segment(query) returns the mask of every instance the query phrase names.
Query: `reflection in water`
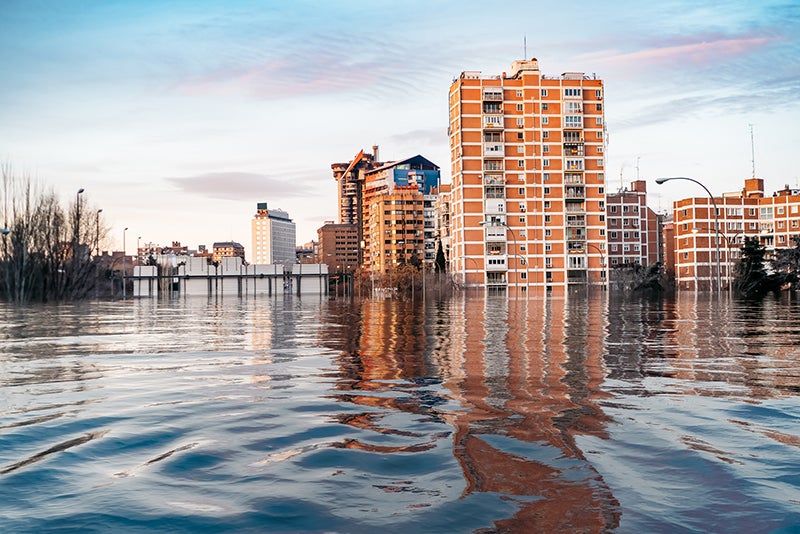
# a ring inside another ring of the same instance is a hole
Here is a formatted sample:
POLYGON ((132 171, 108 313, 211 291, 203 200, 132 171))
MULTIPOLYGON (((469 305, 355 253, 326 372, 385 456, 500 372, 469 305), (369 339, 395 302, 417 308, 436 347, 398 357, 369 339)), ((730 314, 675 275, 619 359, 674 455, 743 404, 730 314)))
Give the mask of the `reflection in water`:
POLYGON ((5 531, 36 531, 97 525, 98 530, 341 532, 518 532, 769 531, 800 526, 796 459, 800 445, 800 350, 797 341, 800 307, 795 301, 739 302, 682 292, 673 300, 648 300, 598 293, 537 296, 524 300, 481 294, 423 301, 270 299, 203 299, 18 307, 0 306, 0 427, 0 527, 5 531), (124 510, 110 510, 107 503, 127 503, 124 510))

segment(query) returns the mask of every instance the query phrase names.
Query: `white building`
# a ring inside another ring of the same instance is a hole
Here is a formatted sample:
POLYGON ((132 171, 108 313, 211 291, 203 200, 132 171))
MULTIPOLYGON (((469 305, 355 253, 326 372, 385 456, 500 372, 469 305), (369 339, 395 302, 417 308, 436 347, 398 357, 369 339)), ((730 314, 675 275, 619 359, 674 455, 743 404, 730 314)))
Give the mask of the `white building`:
POLYGON ((252 263, 262 265, 279 263, 290 266, 296 263, 296 226, 285 211, 278 209, 269 210, 266 202, 259 202, 257 206, 257 212, 252 221, 252 263))

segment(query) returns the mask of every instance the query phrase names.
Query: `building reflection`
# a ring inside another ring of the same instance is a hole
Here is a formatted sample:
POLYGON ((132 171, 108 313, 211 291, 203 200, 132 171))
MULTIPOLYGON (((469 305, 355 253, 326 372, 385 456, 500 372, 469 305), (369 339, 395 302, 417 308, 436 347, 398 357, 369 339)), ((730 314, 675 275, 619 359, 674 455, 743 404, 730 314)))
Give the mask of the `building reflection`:
POLYGON ((466 483, 465 494, 476 492, 494 492, 520 497, 520 508, 514 516, 494 523, 499 532, 607 531, 617 527, 619 519, 619 504, 586 458, 576 442, 577 435, 590 435, 604 438, 607 420, 597 402, 606 396, 600 389, 604 376, 602 357, 605 343, 606 300, 580 298, 563 300, 548 298, 518 301, 489 297, 482 302, 463 300, 452 327, 463 334, 458 347, 451 347, 448 385, 465 410, 454 415, 451 422, 455 426, 454 451, 462 467, 466 483))

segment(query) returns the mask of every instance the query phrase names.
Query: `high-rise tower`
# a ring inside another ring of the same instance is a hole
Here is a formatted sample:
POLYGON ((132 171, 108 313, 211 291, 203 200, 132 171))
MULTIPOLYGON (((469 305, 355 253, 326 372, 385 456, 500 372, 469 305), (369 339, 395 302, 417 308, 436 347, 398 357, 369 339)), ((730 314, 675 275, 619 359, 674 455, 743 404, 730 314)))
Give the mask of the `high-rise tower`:
POLYGON ((452 169, 451 216, 451 267, 457 278, 467 284, 524 291, 529 288, 552 288, 574 284, 606 284, 606 267, 603 263, 606 254, 605 213, 603 82, 595 77, 570 71, 559 76, 542 76, 536 59, 513 62, 510 74, 482 76, 480 72, 464 72, 451 84, 449 96, 449 131, 452 169))

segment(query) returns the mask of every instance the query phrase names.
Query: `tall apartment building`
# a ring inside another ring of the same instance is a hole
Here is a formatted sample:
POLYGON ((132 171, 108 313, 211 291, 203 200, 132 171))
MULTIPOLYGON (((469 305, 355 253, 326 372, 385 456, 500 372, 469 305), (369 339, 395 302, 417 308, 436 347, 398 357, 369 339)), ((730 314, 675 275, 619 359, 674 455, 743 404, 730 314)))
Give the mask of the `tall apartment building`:
POLYGON ((440 183, 440 168, 423 157, 418 155, 407 159, 385 164, 365 174, 364 191, 364 224, 362 232, 365 253, 364 264, 373 270, 384 271, 388 266, 403 263, 414 256, 430 264, 434 261, 436 244, 434 207, 435 195, 440 183))
POLYGON ((655 265, 659 260, 659 231, 657 214, 647 206, 647 195, 646 180, 636 180, 631 183, 630 189, 625 188, 614 193, 608 193, 606 201, 606 227, 608 247, 607 255, 609 267, 636 264, 647 266, 655 265))
POLYGON ((261 265, 279 263, 288 266, 296 263, 296 228, 294 223, 289 217, 287 212, 279 209, 268 209, 267 202, 259 202, 257 206, 257 211, 251 223, 253 254, 252 263, 261 265))
POLYGON ((339 212, 338 224, 354 224, 357 228, 357 239, 359 243, 363 240, 364 203, 364 189, 366 173, 383 165, 378 159, 378 145, 373 145, 371 154, 361 150, 351 161, 344 163, 333 163, 331 167, 334 178, 337 182, 337 197, 339 212))
POLYGON ((329 272, 353 272, 359 267, 359 250, 358 229, 356 224, 337 224, 332 221, 328 221, 317 230, 318 234, 319 263, 327 264, 329 272))
POLYGON ((676 284, 679 289, 706 290, 715 288, 717 277, 717 264, 723 287, 728 287, 733 280, 735 263, 740 259, 740 250, 746 237, 757 237, 769 254, 780 248, 790 248, 794 246, 792 238, 800 235, 800 190, 786 187, 770 196, 765 196, 763 179, 751 178, 745 180, 743 190, 724 194, 713 199, 706 197, 688 198, 676 201, 673 205, 673 232, 674 254, 671 262, 674 266, 676 284))
POLYGON ((566 287, 571 284, 605 284, 606 268, 601 261, 606 247, 605 216, 603 81, 572 71, 558 76, 542 76, 536 59, 513 62, 510 74, 484 76, 479 72, 463 72, 451 85, 449 95, 449 130, 452 172, 451 211, 451 265, 457 278, 467 285, 517 289, 566 287))

